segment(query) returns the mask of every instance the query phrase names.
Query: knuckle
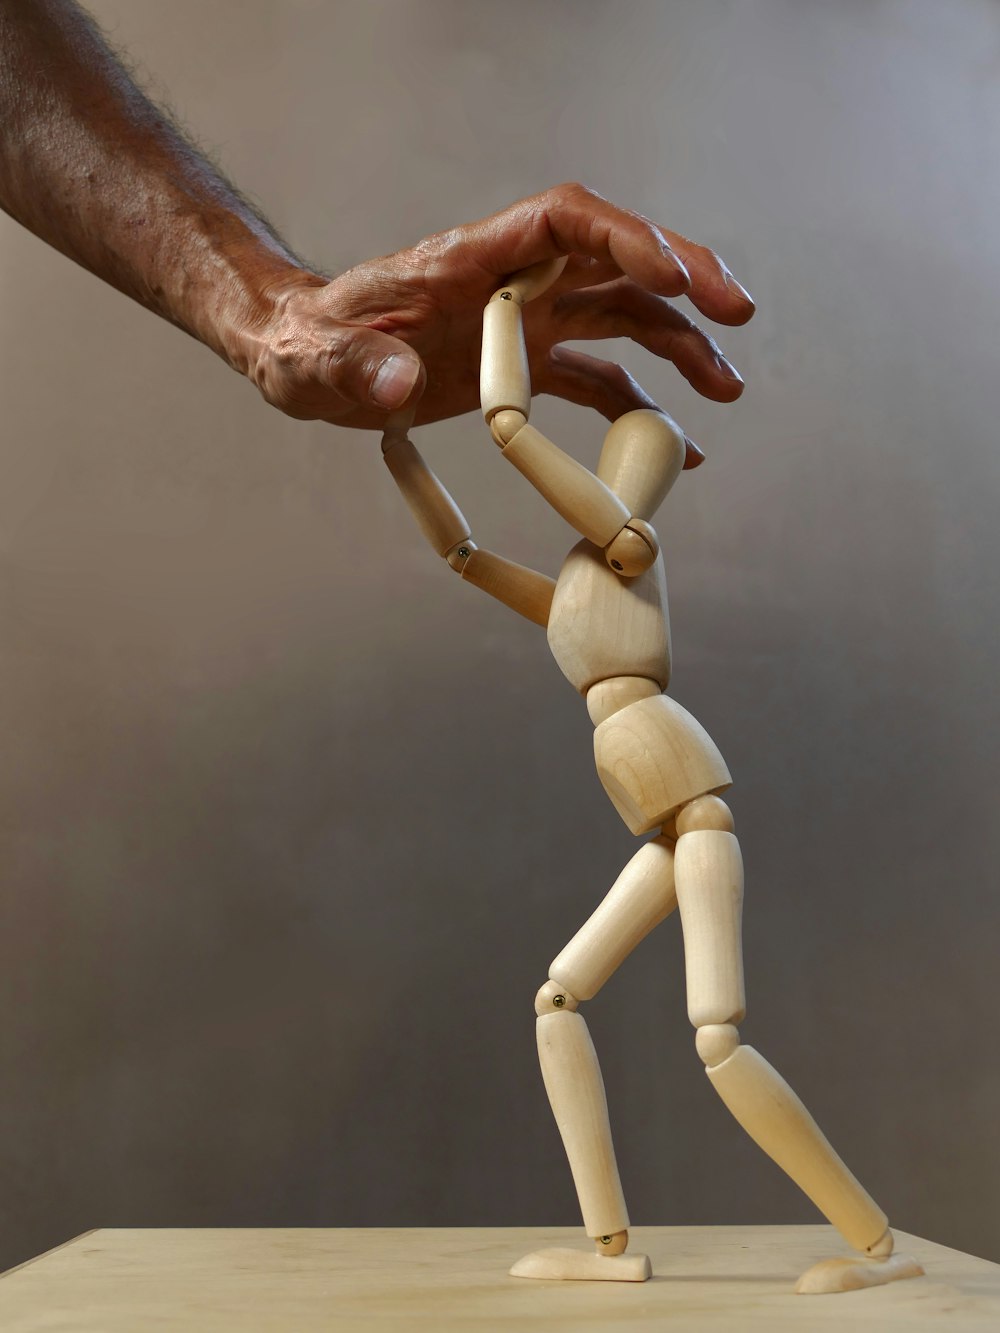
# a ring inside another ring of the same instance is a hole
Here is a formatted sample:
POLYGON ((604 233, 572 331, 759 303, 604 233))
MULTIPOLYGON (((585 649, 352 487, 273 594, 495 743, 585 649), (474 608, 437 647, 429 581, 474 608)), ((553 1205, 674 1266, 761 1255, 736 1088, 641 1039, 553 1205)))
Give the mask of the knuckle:
POLYGON ((602 197, 591 188, 576 180, 572 180, 555 187, 547 193, 561 203, 567 201, 575 203, 599 201, 602 197))
POLYGON ((708 263, 717 270, 720 276, 724 276, 729 271, 727 266, 719 254, 714 250, 709 247, 701 246, 696 246, 697 249, 708 263))
POLYGON ((694 258, 702 264, 711 269, 719 276, 724 278, 729 271, 728 267, 718 253, 712 248, 690 240, 686 238, 679 238, 683 240, 689 256, 694 258))
POLYGON ((406 253, 415 263, 417 268, 426 268, 442 257, 454 253, 466 240, 466 228, 455 227, 427 236, 421 240, 406 253))
POLYGON ((273 347, 258 366, 254 379, 263 399, 285 415, 301 420, 312 419, 316 414, 309 405, 310 387, 315 380, 304 363, 300 350, 288 345, 273 347))
POLYGON ((276 375, 271 377, 262 389, 265 396, 272 405, 288 413, 295 408, 297 400, 296 385, 285 376, 276 375))
POLYGON ((607 377, 610 386, 620 393, 626 393, 632 390, 634 383, 633 377, 621 363, 611 363, 607 377))
POLYGON ((711 337, 702 330, 700 326, 682 312, 677 311, 675 325, 668 345, 687 344, 700 346, 707 342, 714 349, 715 345, 711 337))
POLYGON ((447 283, 456 263, 466 255, 475 255, 482 247, 482 240, 470 224, 448 229, 428 236, 406 251, 395 257, 398 263, 397 282, 401 278, 407 285, 406 298, 413 301, 415 288, 427 293, 439 290, 441 285, 447 283))
POLYGON ((666 244, 666 240, 658 223, 653 219, 637 210, 631 209, 621 210, 635 222, 654 233, 661 242, 666 244))
POLYGON ((258 385, 261 393, 265 400, 273 407, 287 416, 301 420, 308 419, 309 414, 305 411, 292 385, 280 380, 276 381, 270 380, 258 385))
POLYGON ((341 371, 353 361, 354 347, 353 340, 345 336, 339 331, 333 331, 325 341, 325 345, 318 354, 318 362, 330 371, 337 372, 341 371))
POLYGON ((295 420, 305 421, 314 420, 319 416, 318 412, 307 408, 295 400, 290 400, 285 402, 272 404, 285 415, 295 420))

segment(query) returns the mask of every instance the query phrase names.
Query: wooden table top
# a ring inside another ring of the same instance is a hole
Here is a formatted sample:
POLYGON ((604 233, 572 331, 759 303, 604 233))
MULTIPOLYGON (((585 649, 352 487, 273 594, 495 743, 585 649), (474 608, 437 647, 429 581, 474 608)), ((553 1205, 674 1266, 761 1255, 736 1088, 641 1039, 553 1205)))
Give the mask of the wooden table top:
POLYGON ((900 1232, 896 1250, 917 1256, 928 1275, 870 1290, 823 1296, 796 1296, 792 1290, 799 1273, 820 1259, 844 1253, 843 1244, 829 1226, 722 1226, 718 1227, 636 1227, 630 1248, 650 1254, 655 1277, 642 1284, 532 1281, 508 1277, 507 1267, 527 1250, 552 1245, 583 1246, 578 1228, 309 1229, 100 1229, 86 1233, 0 1277, 0 1329, 10 1333, 154 1333, 164 1330, 224 1333, 374 1333, 405 1329, 441 1333, 516 1329, 520 1333, 604 1333, 611 1330, 713 1333, 717 1330, 850 1330, 1000 1330, 1000 1266, 900 1232))

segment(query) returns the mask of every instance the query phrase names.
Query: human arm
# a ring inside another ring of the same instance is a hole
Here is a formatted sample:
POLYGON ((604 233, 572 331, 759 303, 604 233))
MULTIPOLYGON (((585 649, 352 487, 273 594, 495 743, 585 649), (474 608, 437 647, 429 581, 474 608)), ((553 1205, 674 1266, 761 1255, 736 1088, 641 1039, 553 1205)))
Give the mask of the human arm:
POLYGON ((251 318, 269 289, 303 276, 303 266, 246 201, 141 92, 86 13, 68 0, 0 0, 0 204, 9 214, 55 248, 151 310, 189 332, 228 360, 239 327, 251 318))
POLYGON ((474 408, 481 309, 504 275, 559 252, 573 255, 560 283, 530 312, 526 333, 534 389, 595 407, 610 418, 650 402, 620 368, 558 346, 568 340, 630 336, 674 362, 701 392, 723 401, 738 397, 742 383, 727 373, 712 343, 665 299, 686 291, 701 311, 721 323, 742 324, 754 308, 727 279, 722 262, 705 250, 575 185, 559 186, 480 221, 440 233, 398 254, 366 262, 331 280, 303 263, 135 85, 83 11, 68 0, 0 0, 0 205, 56 248, 202 341, 255 383, 269 402, 294 416, 368 428, 383 424, 386 411, 419 397, 418 425, 474 408), (402 371, 400 379, 378 379, 385 369, 402 371))

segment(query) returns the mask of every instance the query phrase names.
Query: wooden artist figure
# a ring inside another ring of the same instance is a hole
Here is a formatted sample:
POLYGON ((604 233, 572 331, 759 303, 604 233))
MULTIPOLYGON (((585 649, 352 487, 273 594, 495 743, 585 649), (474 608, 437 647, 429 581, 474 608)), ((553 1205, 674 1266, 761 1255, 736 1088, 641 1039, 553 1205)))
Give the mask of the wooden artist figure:
POLYGON ((544 1082, 571 1166, 585 1228, 596 1250, 548 1249, 524 1256, 511 1271, 517 1277, 643 1281, 651 1272, 646 1255, 627 1252, 629 1221, 614 1154, 602 1075, 580 1005, 593 997, 641 940, 676 908, 684 937, 688 1013, 709 1080, 735 1118, 836 1227, 858 1255, 819 1262, 798 1281, 799 1292, 835 1291, 883 1283, 921 1273, 917 1262, 895 1253, 886 1215, 849 1171, 789 1085, 756 1050, 740 1042, 738 1027, 745 1013, 741 933, 743 867, 732 815, 720 796, 732 783, 724 758, 704 728, 665 692, 670 680, 670 641, 663 562, 650 520, 682 470, 685 436, 667 416, 654 410, 629 411, 607 431, 595 476, 528 424, 531 391, 520 309, 558 278, 565 259, 523 270, 495 293, 484 312, 481 381, 482 411, 500 451, 580 535, 555 581, 477 547, 461 512, 407 437, 408 420, 391 419, 383 439, 383 458, 431 544, 461 576, 546 629, 549 646, 562 672, 585 699, 593 725, 597 772, 609 798, 634 835, 652 834, 631 859, 601 904, 555 959, 535 1001, 538 1047, 544 1082))

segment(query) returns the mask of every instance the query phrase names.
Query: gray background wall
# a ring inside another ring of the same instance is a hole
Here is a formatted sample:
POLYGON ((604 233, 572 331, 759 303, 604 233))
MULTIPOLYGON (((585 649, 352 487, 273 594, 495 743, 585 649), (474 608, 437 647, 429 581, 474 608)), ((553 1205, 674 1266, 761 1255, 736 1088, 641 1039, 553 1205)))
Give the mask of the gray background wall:
MULTIPOLYGON (((587 714, 549 659, 543 635, 451 577, 411 526, 370 438, 284 420, 210 355, 0 218, 2 880, 0 986, 0 1265, 99 1225, 573 1224, 576 1205, 534 1062, 531 999, 553 956, 601 896, 634 847, 593 775, 587 714)), ((620 354, 711 455, 662 511, 677 659, 674 693, 709 727, 738 777, 733 799, 748 868, 746 943, 750 1012, 743 1033, 783 1070, 897 1225, 1000 1260, 996 1142, 1000 1078, 991 1045, 997 1001, 997 575, 1000 13, 994 4, 762 0, 616 4, 465 0, 347 4, 94 0, 94 10, 297 248, 336 269, 572 177, 717 247, 759 300, 758 319, 721 339, 750 385, 734 409, 702 402, 669 367, 626 345, 620 354)), ((815 1212, 731 1122, 702 1074, 685 1015, 679 929, 668 922, 591 1007, 635 1223, 816 1221, 815 1212)), ((490 546, 553 571, 572 536, 499 460, 473 417, 421 432, 420 441, 490 546)), ((603 428, 580 411, 543 398, 534 419, 592 464, 603 428)))

